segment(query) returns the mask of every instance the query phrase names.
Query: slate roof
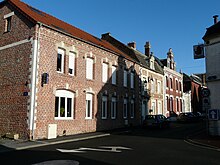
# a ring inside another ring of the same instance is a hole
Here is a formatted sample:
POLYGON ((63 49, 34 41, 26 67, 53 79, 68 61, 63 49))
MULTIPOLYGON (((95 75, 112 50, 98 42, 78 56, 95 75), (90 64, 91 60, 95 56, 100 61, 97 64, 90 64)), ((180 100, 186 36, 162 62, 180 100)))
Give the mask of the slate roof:
POLYGON ((205 40, 205 41, 209 39, 207 38, 211 38, 214 37, 218 35, 220 35, 220 22, 217 23, 208 28, 207 29, 205 35, 203 36, 203 40, 205 40))
POLYGON ((117 49, 107 42, 96 37, 82 30, 63 21, 33 7, 28 5, 25 3, 19 0, 6 0, 1 3, 6 2, 7 2, 12 6, 20 13, 33 23, 35 24, 40 23, 60 32, 70 35, 72 35, 71 36, 99 47, 106 49, 119 55, 121 55, 131 60, 132 60, 132 58, 124 53, 117 49))
MULTIPOLYGON (((148 57, 144 54, 137 50, 130 47, 119 41, 113 37, 108 33, 102 35, 102 39, 106 40, 107 41, 114 46, 130 56, 132 58, 146 68, 150 70, 152 70, 153 69, 150 69, 149 57, 148 57)), ((163 69, 162 67, 163 65, 158 58, 154 56, 155 60, 154 64, 155 68, 156 69, 152 71, 154 71, 158 73, 163 74, 163 69)))

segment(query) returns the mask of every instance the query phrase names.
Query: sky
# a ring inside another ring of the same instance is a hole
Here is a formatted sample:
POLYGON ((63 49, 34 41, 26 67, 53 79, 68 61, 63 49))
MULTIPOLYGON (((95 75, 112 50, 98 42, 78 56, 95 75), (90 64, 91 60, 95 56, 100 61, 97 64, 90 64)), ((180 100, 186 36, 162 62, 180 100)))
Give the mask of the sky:
POLYGON ((93 35, 100 38, 102 34, 110 32, 113 37, 125 44, 135 41, 138 50, 144 54, 144 46, 147 40, 151 42, 151 50, 158 58, 162 59, 166 58, 169 48, 172 48, 174 55, 174 59, 176 63, 177 71, 181 71, 189 75, 199 73, 205 73, 205 59, 193 59, 193 46, 199 43, 203 43, 202 37, 204 36, 207 28, 213 25, 213 16, 220 14, 219 12, 220 0, 139 0, 21 0, 24 2, 36 8, 54 16, 93 35))

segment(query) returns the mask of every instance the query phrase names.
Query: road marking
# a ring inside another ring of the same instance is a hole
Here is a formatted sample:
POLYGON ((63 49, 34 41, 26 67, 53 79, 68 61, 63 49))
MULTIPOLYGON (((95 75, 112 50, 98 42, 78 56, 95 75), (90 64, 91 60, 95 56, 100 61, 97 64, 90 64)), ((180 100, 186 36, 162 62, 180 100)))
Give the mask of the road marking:
POLYGON ((99 146, 99 148, 86 148, 82 147, 84 148, 80 147, 82 148, 68 150, 64 149, 56 149, 59 151, 65 153, 85 153, 87 151, 93 151, 108 152, 116 152, 118 153, 123 151, 121 150, 133 150, 130 148, 118 146, 99 146))

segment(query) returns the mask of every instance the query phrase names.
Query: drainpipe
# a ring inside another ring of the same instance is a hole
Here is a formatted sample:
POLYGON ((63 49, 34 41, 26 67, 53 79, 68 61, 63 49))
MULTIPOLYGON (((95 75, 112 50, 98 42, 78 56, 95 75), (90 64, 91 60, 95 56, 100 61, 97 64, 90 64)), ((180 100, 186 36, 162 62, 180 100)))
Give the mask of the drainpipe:
POLYGON ((37 25, 38 27, 38 35, 34 37, 33 42, 33 50, 32 61, 32 65, 31 82, 31 94, 30 111, 30 128, 32 132, 31 140, 35 139, 34 138, 34 132, 35 114, 36 98, 36 93, 37 75, 37 66, 39 51, 39 44, 40 32, 40 28, 42 24, 40 23, 39 22, 36 26, 35 32, 36 30, 37 32, 37 25), (35 38, 36 37, 38 38, 35 38))

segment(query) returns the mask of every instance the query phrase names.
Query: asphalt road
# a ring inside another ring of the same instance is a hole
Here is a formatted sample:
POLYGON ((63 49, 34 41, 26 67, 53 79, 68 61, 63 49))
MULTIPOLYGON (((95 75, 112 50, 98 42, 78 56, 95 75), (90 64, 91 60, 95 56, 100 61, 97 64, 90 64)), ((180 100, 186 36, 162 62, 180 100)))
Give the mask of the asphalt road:
POLYGON ((200 123, 195 124, 173 124, 170 129, 159 130, 157 129, 147 129, 135 128, 124 131, 115 132, 109 136, 105 137, 81 141, 53 145, 25 150, 2 153, 0 156, 0 164, 4 165, 13 164, 19 164, 23 165, 28 164, 54 164, 52 165, 60 164, 64 165, 66 164, 99 165, 99 164, 132 165, 171 165, 175 164, 182 165, 220 165, 220 152, 198 147, 187 143, 183 140, 187 135, 195 133, 204 126, 200 123))

